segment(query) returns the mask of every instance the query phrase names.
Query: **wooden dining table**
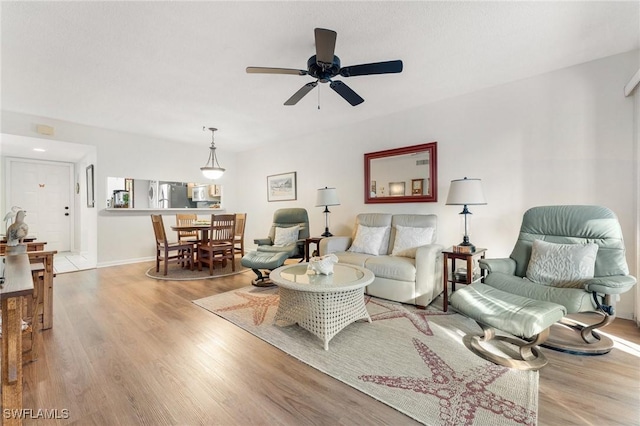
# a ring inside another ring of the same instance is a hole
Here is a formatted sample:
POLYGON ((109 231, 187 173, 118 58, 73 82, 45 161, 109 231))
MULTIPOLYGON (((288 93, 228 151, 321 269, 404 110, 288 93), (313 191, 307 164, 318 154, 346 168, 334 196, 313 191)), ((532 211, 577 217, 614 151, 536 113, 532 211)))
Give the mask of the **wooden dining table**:
POLYGON ((180 231, 196 231, 200 232, 200 236, 199 241, 203 243, 208 242, 208 232, 211 226, 210 222, 203 222, 201 223, 195 223, 187 225, 172 225, 171 228, 172 230, 177 232, 180 231))

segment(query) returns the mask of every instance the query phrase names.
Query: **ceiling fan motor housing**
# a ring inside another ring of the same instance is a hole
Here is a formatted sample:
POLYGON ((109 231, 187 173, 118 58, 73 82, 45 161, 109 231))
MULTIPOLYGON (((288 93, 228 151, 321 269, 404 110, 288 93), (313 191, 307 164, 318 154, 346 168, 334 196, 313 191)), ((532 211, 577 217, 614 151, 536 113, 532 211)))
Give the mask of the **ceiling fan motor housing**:
POLYGON ((340 72, 340 59, 334 55, 332 64, 327 64, 319 63, 316 59, 316 55, 309 58, 307 64, 308 70, 308 74, 315 78, 317 78, 320 82, 325 83, 329 82, 331 78, 337 76, 340 72))

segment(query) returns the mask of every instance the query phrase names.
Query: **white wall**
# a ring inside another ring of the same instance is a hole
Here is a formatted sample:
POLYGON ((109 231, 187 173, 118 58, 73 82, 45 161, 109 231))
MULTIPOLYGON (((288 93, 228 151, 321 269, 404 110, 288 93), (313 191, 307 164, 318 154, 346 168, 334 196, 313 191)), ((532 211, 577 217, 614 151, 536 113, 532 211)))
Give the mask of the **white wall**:
POLYGON ((87 191, 86 168, 93 163, 94 167, 97 163, 97 154, 94 149, 92 152, 83 157, 80 161, 75 164, 75 178, 77 183, 79 183, 79 191, 75 196, 75 210, 78 214, 79 220, 75 220, 74 249, 87 259, 87 264, 95 265, 98 261, 97 208, 88 208, 87 203, 88 195, 87 191))
MULTIPOLYGON (((458 215, 460 207, 444 205, 451 180, 468 176, 482 179, 489 205, 472 207, 471 241, 481 247, 488 247, 488 257, 504 257, 509 256, 518 233, 523 212, 532 206, 555 204, 597 204, 609 207, 619 216, 626 242, 630 269, 637 275, 635 226, 638 219, 636 169, 633 99, 624 97, 623 87, 638 68, 639 52, 635 51, 428 105, 383 118, 355 124, 327 134, 321 133, 283 143, 278 147, 238 154, 238 163, 245 181, 254 183, 244 189, 237 207, 248 212, 247 230, 248 241, 266 235, 273 211, 285 207, 303 207, 309 210, 312 235, 320 235, 324 227, 323 208, 314 206, 316 189, 326 186, 337 188, 342 205, 332 207, 330 231, 334 234, 350 234, 356 214, 361 212, 434 213, 439 216, 438 241, 444 245, 460 243, 462 236, 458 215), (363 153, 422 143, 438 141, 438 203, 364 204, 363 185, 363 153), (291 202, 267 202, 265 176, 291 171, 298 172, 298 200, 291 202)), ((617 311, 621 317, 632 318, 635 292, 631 291, 623 295, 617 311)))
MULTIPOLYGON (((97 216, 97 264, 103 266, 152 259, 155 255, 153 231, 148 211, 135 212, 130 210, 117 212, 105 211, 107 196, 107 177, 124 177, 189 182, 205 182, 199 169, 205 164, 209 154, 210 134, 203 132, 202 144, 177 144, 171 141, 118 132, 41 117, 2 111, 2 133, 35 137, 35 124, 45 124, 55 127, 55 139, 73 143, 92 145, 97 148, 94 173, 96 208, 87 210, 97 216)), ((224 186, 224 205, 234 212, 237 200, 234 186, 238 173, 234 154, 225 152, 223 148, 218 148, 217 153, 221 165, 227 169, 225 175, 215 182, 224 186)), ((168 213, 164 219, 167 226, 175 222, 174 215, 168 213)), ((84 182, 83 169, 76 171, 84 182)))
MULTIPOLYGON (((637 211, 640 217, 640 84, 638 84, 630 95, 630 96, 634 101, 634 122, 635 144, 636 174, 635 178, 636 186, 636 201, 637 211)), ((636 262, 640 271, 640 219, 638 219, 636 223, 636 228, 635 232, 636 238, 636 262)), ((636 285, 636 291, 635 316, 636 323, 640 328, 640 285, 636 285)), ((640 276, 640 272, 637 272, 636 276, 640 276)))
MULTIPOLYGON (((629 266, 638 275, 635 231, 638 218, 635 144, 633 99, 624 97, 623 88, 640 64, 638 50, 428 105, 379 119, 358 123, 328 132, 323 131, 321 122, 313 135, 283 142, 278 146, 233 155, 217 148, 221 163, 228 171, 218 183, 223 184, 227 211, 247 212, 248 216, 246 232, 248 246, 256 238, 266 236, 274 210, 286 207, 303 207, 309 211, 312 235, 320 235, 324 229, 323 207, 315 207, 316 189, 327 186, 338 188, 341 204, 332 208, 330 229, 333 234, 350 234, 356 214, 361 212, 432 213, 439 215, 438 241, 445 246, 460 242, 462 235, 458 216, 459 206, 445 206, 450 180, 467 176, 482 179, 489 205, 472 207, 471 242, 487 248, 489 257, 508 257, 516 239, 523 212, 531 206, 551 204, 602 204, 618 213, 627 244, 629 266), (422 143, 438 141, 438 203, 364 204, 363 183, 363 153, 422 143), (267 203, 266 176, 297 171, 298 196, 296 201, 267 203)), ((186 181, 201 181, 199 168, 206 160, 208 145, 204 136, 201 146, 177 146, 172 142, 3 111, 1 132, 33 136, 35 123, 53 125, 60 140, 97 146, 96 176, 99 266, 151 258, 153 254, 153 235, 147 212, 122 214, 105 212, 106 178, 110 176, 186 181)), ((618 315, 632 318, 635 292, 627 292, 618 305, 618 315)))

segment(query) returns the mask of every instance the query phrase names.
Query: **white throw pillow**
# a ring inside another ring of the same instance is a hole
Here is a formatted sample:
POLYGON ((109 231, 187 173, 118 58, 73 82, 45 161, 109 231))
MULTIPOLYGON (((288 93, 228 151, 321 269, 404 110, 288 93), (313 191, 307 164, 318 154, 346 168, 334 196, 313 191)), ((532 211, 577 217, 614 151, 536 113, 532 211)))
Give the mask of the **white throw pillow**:
POLYGON ((393 249, 391 255, 404 257, 415 258, 418 247, 431 243, 433 238, 434 228, 428 227, 422 228, 408 227, 397 225, 395 225, 395 237, 393 249))
POLYGON ((389 228, 388 226, 382 227, 368 227, 359 224, 357 230, 355 238, 351 246, 347 251, 367 254, 378 255, 380 251, 385 233, 389 228))
POLYGON ((582 244, 562 244, 552 243, 540 240, 534 240, 531 257, 528 265, 526 275, 528 279, 534 282, 556 287, 582 288, 585 281, 594 277, 595 263, 598 249, 598 245, 594 243, 582 244))
POLYGON ((280 247, 289 245, 296 242, 298 238, 300 227, 299 225, 289 227, 276 227, 275 231, 275 235, 273 245, 280 247))

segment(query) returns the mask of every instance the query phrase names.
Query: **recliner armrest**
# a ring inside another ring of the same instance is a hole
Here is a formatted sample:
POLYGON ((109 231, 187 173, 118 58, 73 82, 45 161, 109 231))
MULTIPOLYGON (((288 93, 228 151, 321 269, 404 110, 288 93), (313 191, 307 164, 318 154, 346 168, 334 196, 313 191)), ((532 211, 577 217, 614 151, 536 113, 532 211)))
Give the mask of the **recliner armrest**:
POLYGON ((607 294, 620 294, 625 292, 632 288, 636 283, 636 278, 630 275, 618 276, 596 277, 587 281, 584 286, 585 291, 607 294))
POLYGON ((498 272, 510 275, 514 275, 516 268, 516 263, 514 259, 508 258, 498 258, 496 259, 480 259, 479 264, 481 268, 489 272, 487 273, 498 272))
POLYGON ((350 246, 352 241, 351 237, 343 236, 333 236, 324 238, 320 241, 318 250, 320 256, 332 253, 339 252, 347 251, 350 246))
POLYGON ((264 238, 254 239, 254 243, 258 245, 272 245, 272 243, 271 239, 267 237, 268 238, 264 238))

